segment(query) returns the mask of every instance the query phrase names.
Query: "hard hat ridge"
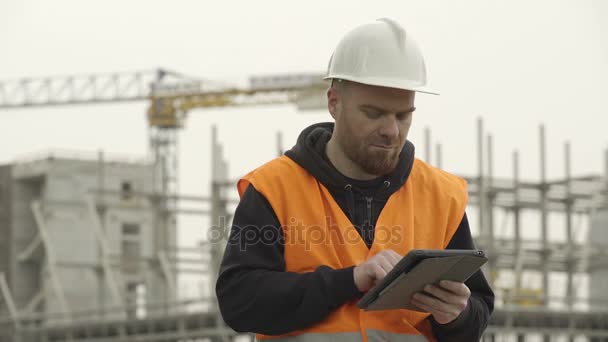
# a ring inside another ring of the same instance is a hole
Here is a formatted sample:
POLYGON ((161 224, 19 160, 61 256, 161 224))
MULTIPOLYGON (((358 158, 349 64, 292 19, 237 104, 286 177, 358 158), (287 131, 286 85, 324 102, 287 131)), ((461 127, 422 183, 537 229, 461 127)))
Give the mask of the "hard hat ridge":
POLYGON ((388 87, 434 94, 426 88, 427 79, 425 62, 419 47, 411 35, 396 21, 390 18, 381 18, 375 21, 361 25, 351 30, 341 39, 330 58, 325 79, 341 79, 371 85, 388 87))

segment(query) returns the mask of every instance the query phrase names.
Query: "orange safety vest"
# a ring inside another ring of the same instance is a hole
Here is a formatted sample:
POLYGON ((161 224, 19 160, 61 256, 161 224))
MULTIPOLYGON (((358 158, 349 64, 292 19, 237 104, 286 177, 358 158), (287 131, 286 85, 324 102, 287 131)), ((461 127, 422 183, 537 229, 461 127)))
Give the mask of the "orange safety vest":
MULTIPOLYGON (((466 182, 462 179, 430 166, 416 158, 407 182, 388 199, 377 221, 373 243, 370 249, 325 186, 289 157, 281 156, 250 172, 239 181, 237 186, 241 198, 250 183, 268 200, 282 226, 285 239, 284 244, 285 272, 311 272, 323 264, 336 270, 360 264, 382 250, 392 249, 403 256, 412 249, 445 249, 463 217, 467 200, 466 182)), ((322 321, 304 329, 279 336, 256 335, 258 339, 276 339, 280 341, 427 341, 435 341, 427 313, 406 310, 364 311, 356 306, 357 299, 353 299, 333 311, 322 321)))

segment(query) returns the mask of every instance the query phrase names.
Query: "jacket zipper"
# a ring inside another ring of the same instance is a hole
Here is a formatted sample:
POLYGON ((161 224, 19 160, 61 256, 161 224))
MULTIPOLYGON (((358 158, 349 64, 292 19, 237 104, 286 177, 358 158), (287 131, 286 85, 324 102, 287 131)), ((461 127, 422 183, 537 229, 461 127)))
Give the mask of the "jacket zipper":
POLYGON ((367 204, 367 219, 369 227, 371 227, 372 221, 372 203, 373 197, 365 197, 367 204))

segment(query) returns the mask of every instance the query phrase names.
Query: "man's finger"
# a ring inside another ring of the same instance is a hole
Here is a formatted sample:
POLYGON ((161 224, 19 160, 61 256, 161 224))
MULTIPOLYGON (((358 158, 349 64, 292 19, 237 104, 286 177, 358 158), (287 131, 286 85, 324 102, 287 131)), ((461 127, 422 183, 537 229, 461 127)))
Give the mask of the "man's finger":
POLYGON ((426 305, 431 308, 435 311, 441 312, 445 314, 454 314, 455 308, 452 306, 443 302, 440 300, 424 294, 420 293, 416 293, 413 297, 416 301, 426 305))
POLYGON ((447 291, 437 286, 432 285, 428 285, 423 288, 427 292, 438 298, 445 303, 456 304, 462 303, 465 296, 456 295, 454 292, 447 291))
POLYGON ((373 269, 374 271, 374 275, 376 282, 376 283, 383 279, 386 276, 387 272, 381 266, 376 264, 373 269))
POLYGON ((392 269, 396 263, 395 257, 391 254, 387 253, 382 256, 384 256, 384 260, 390 264, 391 268, 392 269))
POLYGON ((396 256, 394 255, 397 253, 392 250, 383 250, 379 256, 380 257, 381 257, 388 261, 391 265, 392 266, 394 266, 398 260, 396 256))
POLYGON ((441 287, 456 294, 465 296, 469 297, 471 293, 470 290, 464 283, 445 280, 444 280, 439 283, 441 287))
POLYGON ((419 301, 412 297, 411 304, 424 311, 425 312, 427 312, 433 314, 433 309, 431 308, 427 305, 419 301))
POLYGON ((384 270, 387 273, 391 271, 394 265, 391 262, 388 258, 389 257, 378 258, 378 263, 384 270))
POLYGON ((401 259, 402 257, 396 252, 392 250, 391 249, 389 254, 391 257, 393 262, 393 266, 397 264, 401 259))
POLYGON ((424 297, 431 298, 425 295, 417 294, 412 297, 411 302, 411 303, 421 309, 434 315, 440 315, 449 316, 453 315, 452 313, 448 312, 445 311, 440 308, 439 308, 432 304, 428 301, 421 297, 424 297))
POLYGON ((435 320, 442 324, 448 323, 452 321, 457 317, 452 314, 446 313, 439 311, 438 311, 431 307, 421 302, 414 299, 412 299, 411 304, 415 305, 419 309, 429 313, 435 318, 435 320))

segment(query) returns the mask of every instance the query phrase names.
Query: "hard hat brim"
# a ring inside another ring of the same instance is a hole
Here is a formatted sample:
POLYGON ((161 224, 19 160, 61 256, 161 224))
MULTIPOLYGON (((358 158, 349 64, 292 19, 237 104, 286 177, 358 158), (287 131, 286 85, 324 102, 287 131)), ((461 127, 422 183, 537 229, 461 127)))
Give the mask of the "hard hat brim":
POLYGON ((424 86, 417 85, 410 82, 399 80, 382 78, 364 77, 354 77, 346 75, 329 75, 323 78, 324 80, 339 79, 375 86, 387 87, 412 91, 428 94, 435 95, 440 95, 439 93, 424 86))

